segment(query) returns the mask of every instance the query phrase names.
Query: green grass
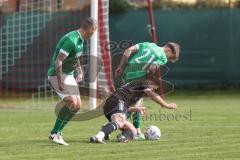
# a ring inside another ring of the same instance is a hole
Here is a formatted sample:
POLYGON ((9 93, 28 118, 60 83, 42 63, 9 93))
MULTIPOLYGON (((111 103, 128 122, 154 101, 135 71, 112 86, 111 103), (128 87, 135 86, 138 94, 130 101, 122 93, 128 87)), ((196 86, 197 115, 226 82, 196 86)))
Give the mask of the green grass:
MULTIPOLYGON (((37 103, 38 107, 28 99, 0 99, 0 137, 0 160, 10 160, 14 159, 21 160, 29 160, 42 159, 66 160, 95 159, 99 160, 136 159, 150 159, 154 160, 159 159, 220 159, 240 159, 240 92, 236 91, 201 91, 197 92, 193 91, 177 91, 167 97, 167 101, 177 103, 179 107, 176 111, 158 110, 157 105, 149 100, 145 100, 145 105, 149 107, 149 112, 154 117, 143 122, 143 129, 152 124, 159 126, 162 132, 161 140, 157 141, 134 141, 128 144, 117 143, 113 140, 104 145, 88 143, 89 136, 96 134, 102 124, 107 120, 103 117, 83 122, 70 122, 64 131, 64 138, 71 145, 67 147, 55 145, 47 139, 48 133, 52 126, 55 118, 52 108, 52 103, 42 100, 37 103), (154 120, 155 112, 157 117, 161 113, 169 116, 169 121, 161 119, 154 120), (171 115, 184 115, 189 118, 180 118, 179 121, 172 119, 171 115), (191 121, 189 117, 191 109, 191 121)), ((111 136, 115 137, 116 133, 111 136)))

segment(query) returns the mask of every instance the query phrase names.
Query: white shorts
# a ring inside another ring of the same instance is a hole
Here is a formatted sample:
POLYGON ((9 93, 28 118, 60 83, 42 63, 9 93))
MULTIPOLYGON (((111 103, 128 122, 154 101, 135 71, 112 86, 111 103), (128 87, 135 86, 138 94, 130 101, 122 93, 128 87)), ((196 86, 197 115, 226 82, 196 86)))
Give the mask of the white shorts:
POLYGON ((63 80, 64 90, 62 91, 61 92, 58 88, 58 83, 57 76, 48 76, 48 79, 51 85, 54 90, 62 100, 66 97, 74 95, 75 96, 79 96, 80 99, 80 94, 78 86, 76 81, 73 75, 62 75, 63 80))

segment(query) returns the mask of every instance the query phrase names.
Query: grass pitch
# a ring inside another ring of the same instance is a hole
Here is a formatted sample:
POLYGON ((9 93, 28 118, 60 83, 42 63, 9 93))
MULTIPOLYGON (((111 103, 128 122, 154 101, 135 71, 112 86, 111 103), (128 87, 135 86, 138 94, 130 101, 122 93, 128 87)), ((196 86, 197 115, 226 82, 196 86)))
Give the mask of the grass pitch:
POLYGON ((76 122, 70 122, 64 130, 64 139, 70 144, 68 147, 56 145, 49 141, 47 137, 55 119, 51 103, 47 103, 43 100, 38 101, 39 108, 30 100, 26 99, 0 99, 0 160, 10 160, 14 159, 21 160, 65 160, 96 159, 100 160, 135 159, 151 160, 162 159, 236 159, 240 159, 240 91, 203 91, 199 92, 189 91, 177 91, 171 95, 167 96, 167 102, 176 102, 178 105, 178 109, 174 111, 158 109, 157 104, 148 100, 144 101, 145 106, 149 106, 149 117, 145 118, 143 124, 143 131, 148 125, 153 124, 160 127, 162 134, 160 141, 134 141, 128 144, 119 143, 115 142, 116 132, 112 136, 112 140, 103 145, 89 143, 89 137, 97 133, 101 125, 107 121, 103 116, 99 118, 88 121, 76 122))

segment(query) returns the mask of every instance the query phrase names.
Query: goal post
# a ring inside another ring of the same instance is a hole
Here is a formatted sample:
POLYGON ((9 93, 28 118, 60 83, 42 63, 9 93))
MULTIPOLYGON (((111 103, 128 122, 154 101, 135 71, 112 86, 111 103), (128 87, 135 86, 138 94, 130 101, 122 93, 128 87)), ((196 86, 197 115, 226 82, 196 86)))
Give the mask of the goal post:
MULTIPOLYGON (((89 91, 89 109, 95 109, 97 105, 97 79, 96 75, 97 71, 97 56, 98 38, 98 31, 95 31, 90 40, 90 66, 89 81, 90 79, 89 86, 90 90, 89 91)), ((97 20, 98 22, 98 0, 91 0, 91 17, 97 20)))
POLYGON ((91 39, 90 46, 90 56, 91 54, 90 63, 90 72, 89 76, 90 80, 89 89, 90 89, 89 104, 89 109, 91 110, 96 108, 97 106, 97 98, 98 98, 102 99, 107 98, 100 93, 104 93, 103 92, 107 93, 112 92, 114 88, 112 80, 111 61, 111 56, 109 42, 110 42, 109 37, 109 1, 107 0, 91 0, 91 17, 95 18, 97 20, 98 24, 98 28, 96 32, 94 34, 91 39), (98 60, 102 61, 100 62, 102 63, 98 63, 98 60))

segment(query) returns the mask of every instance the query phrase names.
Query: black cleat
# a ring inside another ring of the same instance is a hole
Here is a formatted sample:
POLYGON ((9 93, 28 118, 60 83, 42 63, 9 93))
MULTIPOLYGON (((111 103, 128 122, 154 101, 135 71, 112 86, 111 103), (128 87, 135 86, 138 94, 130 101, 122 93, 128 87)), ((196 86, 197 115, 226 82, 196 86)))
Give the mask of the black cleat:
POLYGON ((109 135, 105 135, 104 138, 104 140, 110 140, 111 138, 110 133, 109 135))
POLYGON ((123 143, 130 143, 130 140, 121 134, 118 134, 117 137, 117 141, 123 143))

